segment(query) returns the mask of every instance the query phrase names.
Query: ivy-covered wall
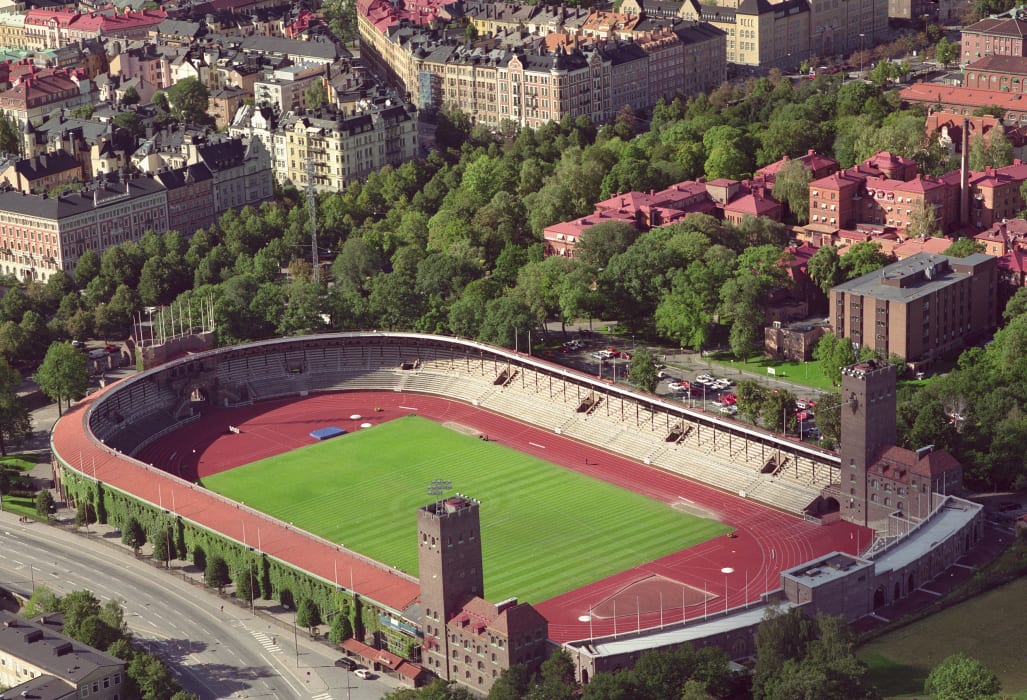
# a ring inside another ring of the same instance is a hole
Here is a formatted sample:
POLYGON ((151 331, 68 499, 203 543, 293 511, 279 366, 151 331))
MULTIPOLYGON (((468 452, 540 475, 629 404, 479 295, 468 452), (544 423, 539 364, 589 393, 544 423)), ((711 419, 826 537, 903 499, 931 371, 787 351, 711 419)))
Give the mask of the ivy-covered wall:
POLYGON ((83 501, 93 505, 98 519, 120 529, 133 517, 137 520, 150 538, 171 531, 174 537, 173 549, 177 558, 195 563, 198 555, 206 560, 219 556, 227 563, 232 576, 252 568, 257 579, 254 584, 255 597, 277 601, 295 611, 300 600, 309 599, 317 606, 322 620, 326 622, 335 611, 342 611, 350 620, 356 638, 362 639, 370 633, 388 641, 389 650, 409 658, 409 651, 419 643, 413 638, 398 639, 393 629, 387 634, 378 617, 388 612, 348 590, 340 590, 334 585, 258 552, 151 504, 92 480, 60 463, 62 484, 69 504, 83 501))

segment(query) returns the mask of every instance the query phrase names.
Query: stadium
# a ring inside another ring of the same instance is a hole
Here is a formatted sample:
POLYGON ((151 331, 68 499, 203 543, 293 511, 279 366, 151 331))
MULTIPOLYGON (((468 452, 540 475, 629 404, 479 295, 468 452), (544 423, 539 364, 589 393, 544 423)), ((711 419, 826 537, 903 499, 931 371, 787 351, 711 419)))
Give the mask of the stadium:
MULTIPOLYGON (((51 435, 55 481, 72 498, 85 484, 120 494, 312 577, 323 586, 352 595, 374 611, 381 626, 350 651, 411 650, 426 640, 419 582, 411 564, 416 542, 375 551, 393 525, 416 533, 414 505, 429 503, 427 477, 453 480, 452 488, 480 500, 486 588, 510 597, 525 589, 546 623, 549 643, 563 645, 576 656, 580 678, 629 664, 645 649, 684 643, 721 645, 735 658, 752 652, 751 634, 768 602, 838 608, 852 619, 911 592, 968 551, 981 535, 980 509, 960 499, 933 494, 932 512, 891 539, 837 517, 842 472, 839 455, 516 352, 450 337, 401 333, 358 332, 278 339, 192 354, 129 377, 85 399, 61 419, 51 435), (321 449, 359 451, 362 441, 370 452, 336 480, 355 485, 363 473, 377 473, 365 492, 335 489, 332 472, 312 472, 299 500, 278 508, 282 489, 254 488, 235 499, 232 485, 205 488, 234 473, 301 450, 300 467, 271 463, 285 483, 304 482, 303 467, 321 449), (666 526, 655 524, 633 541, 624 522, 601 532, 629 494, 633 499, 627 520, 646 518, 646 501, 691 518, 681 535, 654 542, 666 526), (439 460, 383 457, 382 440, 398 448, 425 421, 456 436, 415 433, 420 454, 436 444, 453 444, 439 460), (521 514, 538 526, 516 528, 527 547, 502 534, 501 521, 521 514), (859 601, 836 601, 836 587, 861 571, 859 601), (587 480, 564 485, 557 472, 525 471, 528 457, 587 480), (508 574, 533 565, 532 557, 544 551, 558 557, 526 578, 508 574), (318 445, 311 434, 328 427, 351 433, 318 445), (398 464, 424 461, 424 471, 392 474, 398 464), (580 495, 611 486, 616 490, 593 502, 580 495), (560 497, 557 505, 543 505, 542 496, 550 490, 560 497), (366 520, 378 526, 362 539, 358 532, 366 520), (832 570, 837 575, 810 580, 813 570, 832 570), (334 494, 319 511, 315 500, 321 493, 334 494), (263 505, 255 503, 271 490, 277 494, 263 505), (570 519, 548 520, 566 509, 570 519), (489 553, 489 539, 504 545, 489 553), (460 465, 452 455, 471 455, 460 465)), ((384 669, 413 678, 415 664, 404 658, 384 669)), ((486 690, 499 669, 490 677, 457 681, 486 690)))

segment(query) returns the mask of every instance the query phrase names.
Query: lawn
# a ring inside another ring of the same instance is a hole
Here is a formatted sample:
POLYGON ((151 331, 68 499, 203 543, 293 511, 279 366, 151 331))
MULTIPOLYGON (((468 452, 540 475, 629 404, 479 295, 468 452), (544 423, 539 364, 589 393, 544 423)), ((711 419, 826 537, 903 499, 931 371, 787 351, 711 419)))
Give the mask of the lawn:
POLYGON ((206 487, 366 555, 410 573, 417 574, 416 509, 430 500, 426 488, 433 479, 450 479, 456 491, 480 500, 486 593, 492 601, 514 596, 535 603, 604 577, 694 545, 730 531, 726 525, 676 511, 668 505, 551 464, 493 442, 487 442, 421 418, 411 416, 203 478, 206 487))
POLYGON ((860 648, 857 653, 871 668, 871 680, 886 698, 924 697, 924 682, 931 668, 953 653, 962 652, 978 659, 996 673, 1002 684, 1003 695, 1027 700, 1027 665, 1023 662, 1027 636, 1023 623, 1027 616, 1027 578, 1018 580, 926 618, 882 637, 860 648))

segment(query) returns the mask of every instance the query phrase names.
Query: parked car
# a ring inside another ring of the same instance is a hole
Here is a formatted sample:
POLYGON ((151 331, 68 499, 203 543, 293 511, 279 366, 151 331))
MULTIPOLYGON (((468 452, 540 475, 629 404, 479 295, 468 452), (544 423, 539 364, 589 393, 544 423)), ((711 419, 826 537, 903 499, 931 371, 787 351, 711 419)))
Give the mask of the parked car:
POLYGON ((720 408, 719 412, 726 415, 736 415, 738 411, 737 406, 733 404, 729 405, 725 405, 720 408))
POLYGON ((713 382, 712 387, 716 390, 723 390, 729 388, 731 384, 730 380, 724 379, 717 379, 713 382))
POLYGON ((701 374, 696 377, 696 382, 703 384, 709 384, 715 381, 711 375, 705 374, 701 374))
POLYGON ((630 360, 632 359, 632 355, 630 353, 626 352, 621 352, 619 356, 622 359, 626 360, 630 360))
POLYGON ((608 358, 604 353, 604 351, 595 351, 589 354, 591 357, 598 360, 604 360, 608 358))
POLYGON ((84 350, 88 347, 85 342, 78 340, 72 340, 71 343, 72 347, 80 350, 84 350))
POLYGON ((686 381, 674 381, 669 384, 668 388, 673 391, 686 391, 690 389, 690 384, 686 381))
POLYGON ((353 670, 357 668, 358 664, 350 658, 346 657, 340 657, 334 661, 335 666, 349 670, 353 670))
POLYGON ((737 401, 737 397, 734 393, 730 393, 721 397, 720 401, 726 405, 731 406, 735 405, 737 401))
POLYGON ((354 674, 358 677, 362 679, 369 679, 373 677, 373 673, 367 669, 359 668, 354 671, 354 674))

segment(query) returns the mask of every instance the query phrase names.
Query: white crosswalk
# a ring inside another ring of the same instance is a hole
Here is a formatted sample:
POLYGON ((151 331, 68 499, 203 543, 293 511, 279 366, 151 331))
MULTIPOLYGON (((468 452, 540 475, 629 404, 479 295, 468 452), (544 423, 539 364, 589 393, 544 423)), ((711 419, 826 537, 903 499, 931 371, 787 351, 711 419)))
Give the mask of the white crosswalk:
POLYGON ((321 693, 323 694, 314 695, 311 700, 333 700, 333 696, 327 693, 321 693))
POLYGON ((277 635, 269 635, 264 632, 251 630, 250 632, 262 647, 269 653, 280 653, 282 652, 281 648, 277 645, 277 635))

